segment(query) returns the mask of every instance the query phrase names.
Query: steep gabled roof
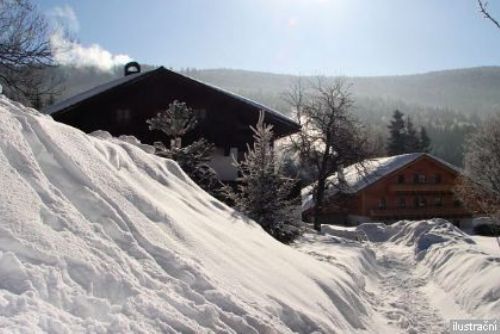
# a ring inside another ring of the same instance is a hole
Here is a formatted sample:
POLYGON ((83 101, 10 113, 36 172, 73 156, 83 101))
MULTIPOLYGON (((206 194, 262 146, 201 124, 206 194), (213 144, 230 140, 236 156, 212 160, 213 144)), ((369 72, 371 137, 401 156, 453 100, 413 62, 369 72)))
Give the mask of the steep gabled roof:
POLYGON ((216 86, 178 73, 167 69, 162 66, 156 69, 135 74, 131 74, 121 78, 102 84, 91 89, 58 102, 44 109, 44 113, 53 114, 64 112, 89 99, 96 97, 109 91, 125 85, 131 84, 138 81, 143 80, 155 73, 165 73, 176 77, 179 79, 188 81, 191 83, 218 93, 242 103, 252 106, 256 110, 262 110, 271 116, 271 119, 297 131, 300 131, 300 126, 295 121, 279 112, 262 104, 216 86))
POLYGON ((112 89, 138 80, 143 79, 151 74, 154 70, 133 74, 128 75, 108 82, 97 86, 88 90, 65 99, 55 103, 43 109, 43 112, 47 114, 51 114, 63 111, 84 101, 90 98, 94 97, 112 89))
MULTIPOLYGON (((438 162, 446 167, 456 173, 461 173, 461 170, 455 166, 435 156, 425 153, 411 153, 394 156, 370 159, 366 160, 361 163, 354 164, 348 167, 343 169, 343 176, 345 180, 345 185, 341 191, 346 194, 354 194, 375 183, 386 176, 395 172, 423 157, 428 157, 438 162)), ((312 185, 302 188, 302 207, 304 211, 310 208, 314 205, 311 192, 312 185)), ((340 190, 334 185, 338 183, 338 172, 328 178, 329 183, 333 185, 327 192, 327 196, 331 196, 337 194, 340 190)))

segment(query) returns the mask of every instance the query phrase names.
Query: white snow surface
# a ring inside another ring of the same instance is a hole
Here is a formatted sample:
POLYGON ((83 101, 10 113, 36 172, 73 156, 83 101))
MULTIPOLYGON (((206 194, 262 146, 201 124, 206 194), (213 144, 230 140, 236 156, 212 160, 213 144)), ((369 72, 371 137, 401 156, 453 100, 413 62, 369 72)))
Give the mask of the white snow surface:
POLYGON ((445 333, 449 331, 449 320, 454 319, 500 319, 500 248, 493 248, 494 238, 470 236, 461 231, 445 220, 435 219, 424 221, 402 221, 389 226, 382 224, 364 224, 354 228, 326 227, 324 237, 316 237, 316 242, 304 242, 297 244, 299 248, 318 258, 334 262, 336 266, 349 265, 359 266, 360 257, 353 258, 351 251, 346 254, 346 249, 363 246, 364 252, 371 251, 361 264, 364 269, 365 289, 359 292, 373 297, 368 298, 376 311, 387 318, 387 325, 395 326, 391 329, 386 329, 383 333, 445 333), (345 237, 352 240, 346 245, 345 237), (369 240, 360 244, 358 240, 369 240))
MULTIPOLYGON (((473 240, 477 237, 472 237, 458 229, 449 222, 442 219, 434 219, 427 221, 402 221, 389 226, 385 226, 386 243, 411 249, 418 264, 418 275, 425 279, 433 282, 447 294, 450 302, 458 304, 465 313, 476 319, 497 319, 500 315, 500 252, 495 252, 493 248, 487 248, 473 240)), ((366 237, 371 238, 369 232, 366 237)), ((378 238, 381 233, 377 233, 378 238)))
MULTIPOLYGON (((355 264, 348 269, 330 265, 274 240, 257 225, 208 195, 192 182, 174 162, 154 156, 128 142, 107 138, 105 134, 90 136, 0 96, 0 332, 33 333, 45 332, 54 333, 209 333, 341 333, 378 332, 374 311, 361 293, 363 277, 355 264)), ((351 259, 364 254, 350 252, 351 259)))

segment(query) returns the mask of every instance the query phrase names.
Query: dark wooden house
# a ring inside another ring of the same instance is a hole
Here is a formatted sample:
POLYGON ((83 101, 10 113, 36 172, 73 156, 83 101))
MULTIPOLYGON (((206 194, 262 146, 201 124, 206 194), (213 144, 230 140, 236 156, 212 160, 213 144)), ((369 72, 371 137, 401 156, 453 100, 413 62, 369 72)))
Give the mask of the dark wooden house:
MULTIPOLYGON (((338 177, 344 178, 346 186, 340 191, 334 187, 327 192, 327 203, 322 210, 321 219, 323 223, 354 225, 359 223, 371 221, 392 222, 404 219, 411 219, 445 218, 457 224, 467 224, 475 213, 468 210, 456 199, 453 193, 453 188, 460 173, 458 168, 440 159, 429 154, 419 153, 411 153, 397 156, 373 159, 365 161, 362 166, 358 164, 343 169, 340 176, 336 174, 329 179, 335 184, 338 177)), ((310 219, 315 207, 308 187, 303 192, 303 214, 306 220, 310 219)))
POLYGON ((238 174, 232 164, 232 157, 239 157, 249 143, 253 141, 253 134, 249 126, 257 123, 260 109, 265 112, 265 122, 272 125, 277 139, 299 131, 299 125, 289 118, 270 108, 238 95, 180 74, 162 67, 142 73, 139 65, 136 63, 127 65, 124 77, 104 84, 50 106, 44 110, 56 120, 78 128, 88 133, 98 130, 106 130, 114 136, 129 135, 137 137, 141 142, 151 144, 156 141, 168 142, 168 138, 159 131, 150 131, 145 121, 166 108, 175 100, 186 102, 188 106, 197 111, 199 116, 198 126, 185 136, 182 143, 188 143, 203 136, 217 147, 212 160, 212 166, 222 180, 234 180, 238 174))

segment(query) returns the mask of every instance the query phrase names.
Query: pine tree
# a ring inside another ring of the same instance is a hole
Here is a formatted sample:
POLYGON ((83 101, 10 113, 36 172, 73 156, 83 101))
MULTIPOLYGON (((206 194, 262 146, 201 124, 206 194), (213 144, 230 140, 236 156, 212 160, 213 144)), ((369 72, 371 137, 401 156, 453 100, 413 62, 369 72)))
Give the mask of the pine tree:
POLYGON ((406 121, 404 139, 404 153, 412 153, 420 151, 420 144, 418 135, 416 130, 410 117, 408 116, 406 121))
POLYGON ((261 111, 257 126, 251 128, 254 133, 254 143, 252 147, 248 146, 248 151, 241 162, 235 163, 241 175, 236 192, 228 186, 224 187, 224 194, 228 200, 232 202, 235 208, 260 224, 265 231, 281 242, 290 242, 301 233, 299 213, 289 198, 295 183, 295 180, 282 176, 282 167, 277 158, 272 145, 273 139, 272 126, 264 124, 264 113, 261 111))
POLYGON ((393 118, 390 125, 389 124, 390 136, 389 141, 387 149, 389 155, 397 155, 402 154, 406 152, 406 146, 405 141, 406 136, 405 131, 405 123, 403 117, 403 113, 396 109, 393 114, 393 118))
POLYGON ((217 195, 222 185, 215 171, 209 166, 215 146, 202 137, 201 139, 181 148, 175 147, 167 148, 160 142, 155 142, 156 155, 164 157, 176 161, 184 172, 197 184, 206 191, 213 195, 217 195))
POLYGON ((431 146, 431 141, 429 137, 425 128, 426 127, 422 127, 420 128, 419 139, 419 151, 422 152, 426 153, 430 152, 431 146))

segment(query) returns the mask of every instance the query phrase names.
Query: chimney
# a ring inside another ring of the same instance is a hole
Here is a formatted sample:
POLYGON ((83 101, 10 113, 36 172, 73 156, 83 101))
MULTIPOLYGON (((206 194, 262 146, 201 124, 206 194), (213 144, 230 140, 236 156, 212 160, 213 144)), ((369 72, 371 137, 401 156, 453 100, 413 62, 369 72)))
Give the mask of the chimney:
POLYGON ((124 66, 124 75, 127 76, 133 74, 139 73, 141 72, 141 68, 138 62, 133 61, 128 63, 124 66))

